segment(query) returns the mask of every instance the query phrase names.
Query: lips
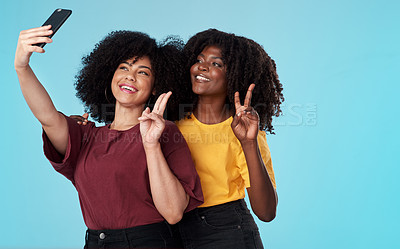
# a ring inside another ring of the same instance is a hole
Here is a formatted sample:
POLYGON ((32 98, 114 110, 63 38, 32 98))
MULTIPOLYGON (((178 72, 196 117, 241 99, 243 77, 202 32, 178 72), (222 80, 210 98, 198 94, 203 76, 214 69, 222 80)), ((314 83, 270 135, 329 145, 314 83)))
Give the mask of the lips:
POLYGON ((123 83, 124 84, 120 84, 119 86, 120 90, 126 93, 131 94, 132 94, 138 91, 138 89, 131 85, 123 83))
POLYGON ((210 82, 211 80, 204 75, 202 74, 198 75, 195 76, 196 81, 201 82, 210 82))

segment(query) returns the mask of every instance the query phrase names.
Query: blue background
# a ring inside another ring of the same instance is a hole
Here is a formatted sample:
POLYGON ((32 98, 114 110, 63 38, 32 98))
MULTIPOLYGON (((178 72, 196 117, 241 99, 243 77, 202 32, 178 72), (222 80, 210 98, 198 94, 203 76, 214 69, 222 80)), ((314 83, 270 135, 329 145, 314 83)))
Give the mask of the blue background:
POLYGON ((212 27, 251 38, 259 42, 276 61, 286 100, 283 107, 284 115, 274 120, 276 135, 267 136, 273 158, 279 197, 277 218, 269 223, 258 222, 265 248, 283 249, 378 248, 400 248, 399 235, 400 209, 398 176, 400 161, 396 153, 400 153, 399 134, 400 32, 399 1, 340 0, 334 1, 255 1, 212 0, 194 1, 75 1, 45 0, 32 1, 2 1, 0 12, 1 37, 0 42, 0 61, 2 98, 0 168, 0 248, 83 248, 85 228, 76 191, 70 182, 54 171, 43 155, 40 124, 32 115, 22 96, 13 66, 14 55, 19 31, 41 25, 56 8, 72 9, 74 13, 54 37, 54 43, 46 46, 46 53, 32 55, 31 66, 50 94, 57 108, 67 114, 82 114, 83 107, 76 97, 73 82, 80 65, 80 59, 108 32, 118 29, 129 29, 143 31, 160 40, 169 34, 180 35, 185 41, 195 33, 212 27))

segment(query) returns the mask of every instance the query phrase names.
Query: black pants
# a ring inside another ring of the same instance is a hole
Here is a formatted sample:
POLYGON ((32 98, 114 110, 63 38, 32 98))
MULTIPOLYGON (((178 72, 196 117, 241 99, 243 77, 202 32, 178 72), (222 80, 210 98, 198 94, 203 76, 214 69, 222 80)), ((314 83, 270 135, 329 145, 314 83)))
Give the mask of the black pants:
POLYGON ((166 248, 183 248, 179 234, 178 227, 169 225, 166 221, 160 223, 150 224, 126 229, 106 230, 94 230, 88 229, 86 233, 86 238, 85 249, 104 248, 116 249, 141 248, 153 249, 166 248))
POLYGON ((263 248, 262 243, 258 229, 251 214, 246 205, 245 201, 242 199, 235 201, 210 207, 198 208, 185 214, 183 218, 178 224, 184 246, 187 249, 259 249, 263 248))

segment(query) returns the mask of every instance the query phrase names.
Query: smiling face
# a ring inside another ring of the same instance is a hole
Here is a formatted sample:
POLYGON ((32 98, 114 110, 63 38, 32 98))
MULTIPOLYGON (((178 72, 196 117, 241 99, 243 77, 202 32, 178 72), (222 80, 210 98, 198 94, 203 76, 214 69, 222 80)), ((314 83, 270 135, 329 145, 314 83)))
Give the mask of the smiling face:
POLYGON ((191 67, 190 71, 191 75, 192 89, 194 93, 200 96, 216 96, 226 98, 227 92, 226 71, 226 67, 223 61, 221 49, 219 47, 211 45, 204 48, 202 52, 198 55, 196 63, 191 67))
POLYGON ((140 58, 135 57, 127 60, 121 63, 116 70, 113 77, 111 85, 112 92, 116 100, 117 104, 120 104, 124 106, 137 106, 144 105, 150 96, 153 90, 154 84, 154 74, 152 70, 150 59, 146 56, 140 58))

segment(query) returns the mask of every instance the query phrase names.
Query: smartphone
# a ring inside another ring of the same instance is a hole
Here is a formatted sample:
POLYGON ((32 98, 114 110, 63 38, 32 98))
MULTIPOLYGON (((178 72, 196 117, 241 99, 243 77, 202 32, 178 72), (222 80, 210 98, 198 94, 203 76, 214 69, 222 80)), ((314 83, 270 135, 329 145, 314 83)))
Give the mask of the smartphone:
MULTIPOLYGON (((45 22, 42 26, 51 25, 51 30, 53 30, 53 33, 49 36, 47 37, 51 38, 57 31, 67 19, 71 14, 72 12, 71 10, 63 9, 56 9, 52 14, 45 22)), ((44 43, 33 44, 42 48, 47 44, 45 43, 44 43)))

